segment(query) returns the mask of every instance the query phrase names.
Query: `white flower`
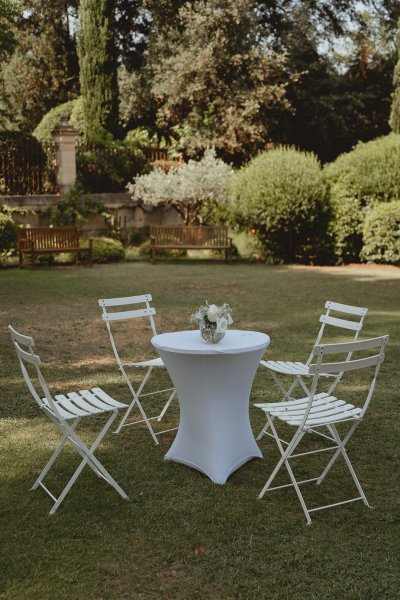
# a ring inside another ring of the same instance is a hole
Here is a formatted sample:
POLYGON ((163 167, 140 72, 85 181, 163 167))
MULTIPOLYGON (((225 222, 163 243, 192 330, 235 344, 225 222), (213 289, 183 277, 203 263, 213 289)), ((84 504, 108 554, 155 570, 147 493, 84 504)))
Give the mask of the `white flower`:
POLYGON ((216 322, 217 322, 219 315, 219 311, 218 307, 215 304, 211 304, 208 308, 207 315, 208 320, 213 323, 216 322))
POLYGON ((232 314, 232 308, 226 303, 221 306, 218 306, 214 304, 208 304, 208 300, 205 305, 199 307, 191 316, 191 323, 195 323, 201 327, 207 326, 220 332, 225 332, 228 326, 233 323, 232 314))
POLYGON ((217 324, 216 331, 219 333, 225 332, 227 328, 228 324, 228 320, 224 317, 219 317, 221 318, 217 318, 216 322, 217 324))

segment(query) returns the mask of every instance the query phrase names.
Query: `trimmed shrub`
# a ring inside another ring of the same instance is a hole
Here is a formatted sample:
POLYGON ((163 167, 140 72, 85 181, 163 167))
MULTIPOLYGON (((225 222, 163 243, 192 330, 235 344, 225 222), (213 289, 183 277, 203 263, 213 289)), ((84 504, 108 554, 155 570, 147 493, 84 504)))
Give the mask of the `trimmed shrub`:
POLYGON ((320 165, 315 155, 287 147, 283 147, 261 153, 236 173, 232 188, 232 220, 242 229, 252 230, 260 240, 265 248, 266 256, 276 262, 328 262, 330 241, 327 235, 327 228, 329 217, 329 204, 326 185, 320 165))
POLYGON ((333 214, 331 225, 331 234, 335 241, 335 253, 340 263, 359 261, 363 243, 362 239, 365 219, 374 205, 378 202, 387 202, 400 198, 400 134, 391 134, 366 143, 360 143, 350 152, 339 156, 337 160, 325 168, 325 174, 331 186, 331 199, 333 214))
POLYGON ((365 220, 363 232, 363 239, 364 245, 361 254, 361 258, 369 262, 400 265, 400 200, 387 203, 376 205, 368 214, 365 220))
POLYGON ((67 115, 68 118, 71 125, 78 130, 78 140, 84 140, 86 131, 85 122, 83 112, 83 106, 82 99, 80 96, 79 98, 66 102, 53 108, 45 114, 33 133, 33 134, 40 142, 45 143, 52 142, 53 139, 51 133, 52 131, 59 122, 62 115, 67 115))
POLYGON ((103 237, 93 238, 93 261, 96 263, 102 263, 117 262, 121 261, 125 259, 125 251, 123 246, 121 242, 117 240, 111 238, 103 237))
POLYGON ((9 214, 0 212, 0 251, 7 251, 15 249, 17 244, 17 234, 18 226, 9 214))

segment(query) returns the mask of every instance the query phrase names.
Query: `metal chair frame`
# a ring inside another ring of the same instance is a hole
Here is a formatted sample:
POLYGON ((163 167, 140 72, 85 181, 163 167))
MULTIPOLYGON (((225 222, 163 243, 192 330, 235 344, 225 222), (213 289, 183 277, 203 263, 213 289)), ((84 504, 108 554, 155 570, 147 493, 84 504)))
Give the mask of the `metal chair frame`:
POLYGON ((62 436, 62 441, 56 449, 32 487, 32 490, 42 487, 55 503, 48 514, 53 515, 63 501, 83 469, 87 464, 99 476, 112 486, 122 498, 128 499, 127 495, 93 454, 117 416, 119 409, 128 406, 113 399, 100 388, 93 388, 89 390, 82 390, 78 393, 74 392, 52 396, 40 368, 43 365, 40 358, 34 351, 34 341, 32 337, 21 334, 10 325, 8 326, 17 354, 24 379, 33 397, 41 409, 60 432, 62 436), (44 479, 64 448, 68 441, 83 459, 57 499, 44 484, 44 479), (95 440, 89 448, 78 435, 76 430, 82 418, 109 412, 109 418, 95 440), (42 394, 36 388, 29 373, 29 368, 33 369, 40 386, 42 394))
POLYGON ((99 299, 98 303, 102 309, 102 318, 106 325, 117 364, 132 395, 132 401, 114 433, 119 433, 122 428, 138 424, 145 423, 156 445, 160 444, 156 436, 178 429, 175 427, 155 432, 150 421, 161 421, 169 407, 175 395, 174 387, 152 392, 142 393, 152 373, 154 368, 165 368, 161 358, 147 360, 135 362, 121 360, 110 324, 114 321, 127 321, 140 318, 148 318, 153 335, 157 335, 154 319, 156 312, 155 308, 149 305, 153 298, 149 293, 143 295, 119 298, 99 299), (148 417, 143 407, 141 399, 147 396, 166 393, 171 392, 167 401, 158 415, 148 417), (130 367, 139 368, 148 368, 139 387, 135 389, 126 369, 130 367), (145 309, 110 311, 106 309, 138 304, 145 304, 145 309), (130 415, 136 404, 142 418, 128 421, 130 415))
POLYGON ((367 340, 345 343, 318 345, 314 347, 313 352, 316 362, 309 365, 308 370, 312 380, 310 397, 283 402, 254 405, 266 413, 269 430, 265 434, 274 438, 281 455, 281 457, 261 491, 258 497, 262 498, 266 492, 287 487, 294 487, 306 518, 307 524, 311 524, 310 513, 328 508, 361 500, 369 507, 367 499, 348 456, 346 446, 363 419, 373 395, 378 374, 385 357, 384 350, 390 336, 383 336, 367 340), (359 495, 350 499, 308 509, 299 486, 302 484, 315 481, 319 486, 340 456, 344 459, 359 495), (319 379, 328 373, 337 376, 344 373, 374 367, 374 374, 362 408, 338 399, 326 392, 317 393, 319 379), (333 450, 334 453, 321 474, 315 478, 297 481, 290 464, 291 459, 333 450), (306 452, 294 453, 306 433, 313 433, 334 444, 306 452), (297 428, 290 442, 280 438, 274 423, 275 419, 297 428), (273 487, 270 486, 283 465, 287 470, 292 483, 273 487), (324 362, 325 356, 339 353, 347 353, 346 360, 339 362, 324 362), (352 359, 353 353, 365 350, 376 350, 376 354, 364 358, 352 359), (342 423, 349 423, 350 427, 344 436, 340 437, 337 426, 342 423), (321 429, 327 429, 327 433, 321 429))
MULTIPOLYGON (((261 360, 260 364, 268 369, 276 385, 283 395, 282 401, 295 400, 292 394, 296 387, 300 386, 304 393, 309 396, 311 392, 309 387, 303 379, 312 377, 308 370, 314 355, 314 350, 312 350, 306 362, 276 361, 269 361, 261 360), (292 378, 292 384, 287 388, 279 376, 288 376, 292 378)), ((325 304, 326 313, 321 315, 319 321, 321 324, 314 346, 321 344, 325 333, 326 326, 329 326, 350 331, 354 331, 354 337, 351 341, 357 341, 360 332, 363 326, 368 310, 367 308, 351 306, 337 303, 328 300, 325 304), (331 315, 331 311, 348 315, 357 316, 359 320, 354 320, 338 318, 331 315)), ((322 374, 319 375, 327 380, 332 380, 327 393, 331 395, 342 379, 343 373, 333 374, 328 373, 322 374)), ((256 439, 260 440, 269 428, 268 420, 265 425, 261 430, 256 439)), ((347 360, 351 360, 351 353, 348 354, 347 360)))

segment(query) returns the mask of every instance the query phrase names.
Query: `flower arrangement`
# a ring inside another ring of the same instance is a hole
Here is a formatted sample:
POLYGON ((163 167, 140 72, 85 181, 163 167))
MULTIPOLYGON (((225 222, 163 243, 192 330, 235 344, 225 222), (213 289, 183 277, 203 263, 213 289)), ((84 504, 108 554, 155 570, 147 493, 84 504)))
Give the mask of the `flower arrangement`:
POLYGON ((217 343, 224 337, 227 327, 233 323, 232 314, 232 309, 226 302, 221 306, 210 304, 207 301, 205 305, 199 307, 196 312, 191 315, 191 323, 195 323, 199 326, 201 335, 204 341, 208 343, 217 343))

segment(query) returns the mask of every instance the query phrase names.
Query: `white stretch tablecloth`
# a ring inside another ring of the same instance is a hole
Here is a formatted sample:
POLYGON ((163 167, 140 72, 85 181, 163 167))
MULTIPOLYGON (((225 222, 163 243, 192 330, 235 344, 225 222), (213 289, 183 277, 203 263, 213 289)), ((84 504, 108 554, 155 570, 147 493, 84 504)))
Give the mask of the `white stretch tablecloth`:
POLYGON ((198 330, 162 334, 152 338, 152 343, 160 355, 170 375, 176 390, 180 406, 180 421, 176 438, 164 458, 190 466, 203 472, 215 483, 224 484, 231 473, 252 458, 262 456, 254 438, 249 422, 249 398, 252 384, 259 361, 270 342, 269 336, 257 332, 234 330, 228 330, 223 340, 216 344, 207 344, 202 339, 198 330))

